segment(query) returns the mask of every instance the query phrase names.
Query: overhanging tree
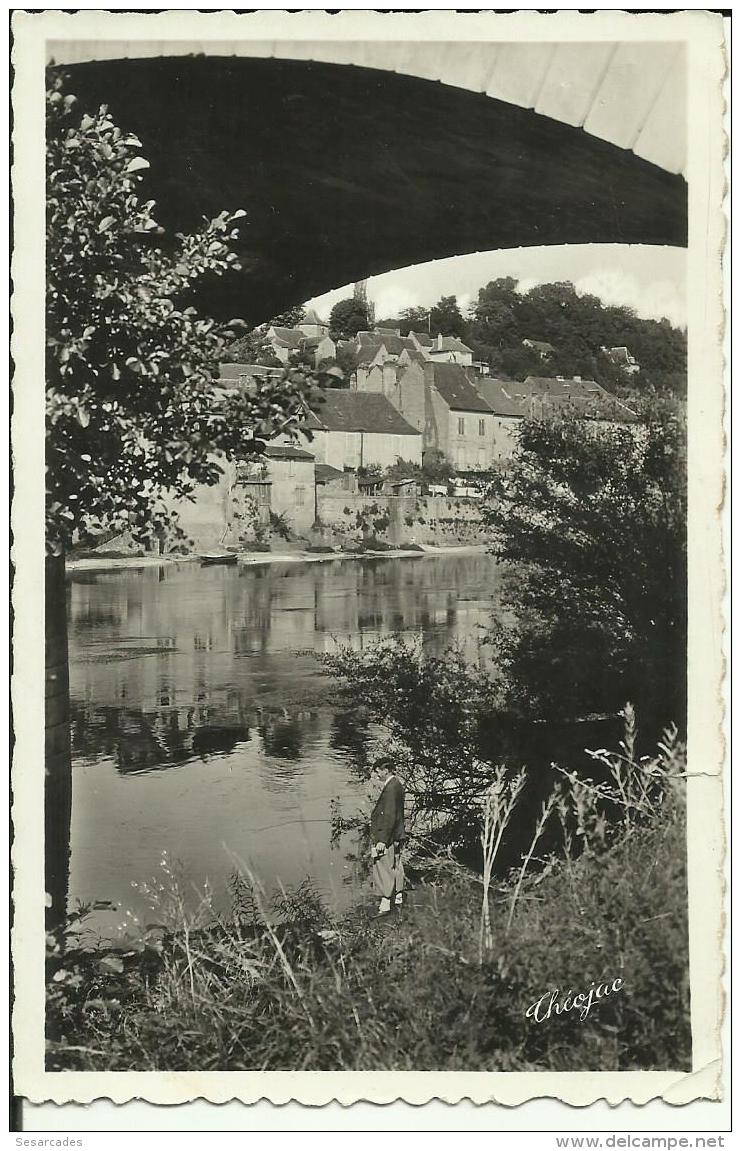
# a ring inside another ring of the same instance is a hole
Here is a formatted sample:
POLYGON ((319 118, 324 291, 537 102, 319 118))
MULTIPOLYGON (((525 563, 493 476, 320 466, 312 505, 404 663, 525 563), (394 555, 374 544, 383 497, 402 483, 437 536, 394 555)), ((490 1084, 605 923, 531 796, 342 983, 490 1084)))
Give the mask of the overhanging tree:
POLYGON ((69 816, 69 746, 63 553, 72 544, 97 538, 101 530, 128 530, 139 539, 150 538, 172 522, 174 501, 188 496, 197 484, 217 482, 224 460, 260 451, 264 440, 300 419, 303 399, 315 381, 295 369, 262 383, 255 392, 221 390, 215 381, 218 361, 230 334, 188 303, 194 288, 237 267, 230 245, 244 211, 222 212, 189 235, 177 235, 164 246, 151 201, 141 198, 141 183, 148 167, 138 139, 115 125, 105 105, 92 115, 81 111, 59 76, 53 76, 47 94, 46 540, 47 544, 47 845, 58 874, 48 875, 56 918, 64 914, 65 884, 59 851, 67 836, 69 816))

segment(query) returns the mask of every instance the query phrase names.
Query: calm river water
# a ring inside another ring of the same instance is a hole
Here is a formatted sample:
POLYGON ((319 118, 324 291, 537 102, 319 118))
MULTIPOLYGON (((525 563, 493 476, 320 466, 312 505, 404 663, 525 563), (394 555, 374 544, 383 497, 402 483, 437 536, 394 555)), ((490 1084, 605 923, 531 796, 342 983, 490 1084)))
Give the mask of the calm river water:
POLYGON ((134 885, 157 875, 163 850, 196 886, 209 880, 217 907, 228 907, 228 881, 237 857, 247 860, 269 888, 294 886, 309 874, 333 907, 344 906, 354 894, 346 850, 330 845, 330 801, 338 796, 347 815, 363 801, 365 789, 355 767, 364 737, 332 703, 332 681, 322 675, 316 655, 346 644, 363 647, 392 632, 423 635, 425 643, 441 649, 456 640, 477 660, 481 634, 498 602, 502 578, 493 558, 478 553, 412 558, 274 564, 249 568, 201 567, 194 563, 133 571, 72 574, 69 587, 70 681, 74 762, 70 897, 87 901, 108 901, 139 914, 146 912, 143 897, 134 885))

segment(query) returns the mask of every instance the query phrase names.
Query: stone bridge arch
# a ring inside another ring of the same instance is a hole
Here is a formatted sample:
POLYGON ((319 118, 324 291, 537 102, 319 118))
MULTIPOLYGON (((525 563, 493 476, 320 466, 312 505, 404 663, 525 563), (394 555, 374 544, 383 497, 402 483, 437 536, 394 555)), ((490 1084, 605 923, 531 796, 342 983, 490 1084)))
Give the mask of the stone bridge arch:
POLYGON ((333 287, 414 263, 488 249, 538 245, 600 243, 686 245, 687 203, 682 132, 661 131, 671 121, 684 124, 674 107, 683 92, 684 52, 675 45, 652 45, 654 70, 641 86, 628 83, 632 71, 646 73, 645 45, 595 45, 595 54, 584 53, 584 45, 428 45, 415 56, 414 44, 350 44, 270 41, 258 46, 209 44, 180 46, 178 55, 160 55, 164 45, 51 45, 51 56, 70 76, 69 87, 87 105, 106 102, 119 123, 137 133, 152 164, 149 184, 167 231, 190 228, 200 216, 242 207, 247 211, 237 246, 244 271, 209 290, 209 309, 222 317, 242 315, 253 323, 333 287), (566 83, 576 47, 589 64, 578 83, 566 83))

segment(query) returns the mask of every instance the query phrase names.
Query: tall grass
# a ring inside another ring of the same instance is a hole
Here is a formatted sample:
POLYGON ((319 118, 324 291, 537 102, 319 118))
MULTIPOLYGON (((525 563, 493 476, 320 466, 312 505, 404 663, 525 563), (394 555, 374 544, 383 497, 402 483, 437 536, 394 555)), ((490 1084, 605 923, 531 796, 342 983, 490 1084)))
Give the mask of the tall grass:
POLYGON ((670 730, 653 760, 637 760, 629 737, 618 753, 594 752, 602 777, 590 782, 560 771, 561 787, 546 801, 520 864, 510 875, 496 876, 493 865, 502 827, 521 792, 512 779, 484 801, 481 836, 492 863, 487 875, 472 872, 447 855, 414 859, 416 881, 408 908, 380 926, 362 905, 333 920, 311 884, 269 898, 255 872, 241 864, 234 873, 232 913, 218 916, 208 889, 192 890, 165 857, 158 882, 148 888, 157 918, 127 944, 94 944, 82 916, 70 924, 64 938, 49 939, 48 1068, 94 1070, 337 1069, 570 1070, 685 1069, 691 1064, 687 963, 684 788, 684 749, 670 730), (534 1025, 526 1009, 546 991, 586 991, 593 980, 621 977, 626 988, 598 1005, 584 1022, 565 1014, 534 1025), (562 822, 568 833, 545 857, 535 855, 549 821, 562 822), (488 918, 482 940, 483 892, 488 918))

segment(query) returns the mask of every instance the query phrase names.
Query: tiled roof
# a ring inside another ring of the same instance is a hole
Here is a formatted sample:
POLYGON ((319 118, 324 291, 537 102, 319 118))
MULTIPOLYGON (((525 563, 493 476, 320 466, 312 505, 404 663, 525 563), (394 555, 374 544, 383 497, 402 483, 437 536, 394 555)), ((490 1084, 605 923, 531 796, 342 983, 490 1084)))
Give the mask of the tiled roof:
POLYGON ((323 392, 324 402, 316 402, 312 404, 313 410, 324 427, 331 431, 359 431, 407 435, 421 435, 418 431, 408 423, 392 405, 388 398, 378 393, 353 392, 346 390, 328 389, 323 392))
POLYGON ((279 459, 313 461, 315 458, 313 454, 303 449, 297 448, 290 445, 280 445, 270 444, 266 446, 265 455, 271 459, 279 459))
POLYGON ((316 482, 320 483, 333 481, 344 477, 345 472, 323 463, 315 466, 315 474, 316 482))
POLYGON ((472 353, 472 349, 463 343, 458 337, 443 336, 439 339, 433 339, 433 344, 429 347, 430 353, 436 350, 445 351, 454 351, 466 353, 472 353))
POLYGON ((327 335, 318 335, 316 336, 305 336, 303 340, 303 346, 309 348, 316 348, 321 343, 329 338, 327 335))
POLYGON ((221 363, 219 366, 219 379, 237 380, 244 375, 265 377, 271 375, 280 375, 283 369, 254 364, 230 363, 221 363))
POLYGON ((410 331, 409 336, 415 338, 418 344, 429 348, 433 342, 432 336, 427 333, 414 332, 410 331))
POLYGON ((516 389, 523 386, 514 381, 504 380, 489 376, 477 378, 475 384, 477 390, 497 415, 523 417, 526 413, 526 409, 521 398, 516 395, 516 389))
POLYGON ((550 353, 556 350, 554 346, 548 342, 524 338, 522 343, 541 353, 550 353))
POLYGON ((450 363, 436 363, 428 361, 425 366, 426 377, 432 382, 438 392, 452 410, 459 411, 491 411, 488 403, 477 391, 461 365, 450 363))
POLYGON ((624 422, 635 422, 635 413, 615 396, 593 380, 560 379, 552 377, 529 377, 522 383, 515 386, 529 413, 532 402, 539 403, 544 411, 550 410, 560 412, 571 410, 586 418, 603 419, 624 422))
POLYGON ((274 334, 273 338, 283 345, 293 348, 300 348, 302 341, 306 339, 305 334, 296 328, 274 327, 272 330, 274 334))

